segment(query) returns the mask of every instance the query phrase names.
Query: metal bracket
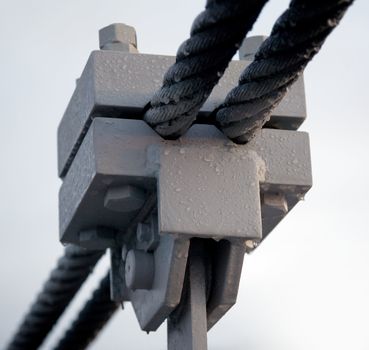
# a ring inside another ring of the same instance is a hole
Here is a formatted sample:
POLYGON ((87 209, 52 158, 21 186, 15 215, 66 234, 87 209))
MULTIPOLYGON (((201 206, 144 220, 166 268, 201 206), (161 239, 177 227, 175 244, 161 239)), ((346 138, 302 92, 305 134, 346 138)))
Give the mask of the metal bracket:
MULTIPOLYGON (((142 119, 143 112, 145 107, 155 92, 159 89, 165 72, 175 62, 175 57, 167 56, 132 53, 116 49, 93 51, 89 58, 58 128, 58 172, 61 177, 65 176, 92 122, 95 117, 142 119)), ((274 111, 267 127, 295 130, 302 124, 306 117, 306 110, 303 78, 301 76, 291 88, 280 104, 274 111)), ((203 106, 200 111, 198 122, 206 122, 206 117, 223 102, 228 92, 237 84, 240 74, 251 61, 246 59, 239 61, 231 61, 224 75, 203 106)))
MULTIPOLYGON (((209 329, 236 300, 240 270, 235 269, 232 259, 241 265, 245 248, 254 248, 263 238, 263 231, 268 233, 279 220, 265 218, 267 229, 262 230, 262 217, 263 207, 268 209, 273 202, 265 200, 265 196, 282 193, 287 200, 288 212, 311 186, 311 175, 308 137, 306 133, 281 130, 262 130, 256 139, 244 146, 237 146, 230 142, 214 126, 194 125, 186 136, 176 141, 164 141, 142 121, 101 118, 95 118, 63 183, 60 193, 60 235, 62 242, 86 245, 86 239, 81 239, 81 232, 98 227, 104 227, 110 232, 115 232, 114 247, 129 242, 127 228, 137 215, 137 205, 130 206, 125 197, 120 203, 127 203, 118 211, 106 205, 106 199, 112 188, 131 186, 138 188, 148 197, 150 193, 157 192, 158 228, 161 239, 154 253, 155 275, 151 290, 135 290, 129 297, 133 304, 141 326, 145 330, 155 330, 179 303, 186 262, 189 239, 195 237, 228 242, 228 256, 217 269, 219 285, 209 304, 208 314, 209 329)), ((125 194, 138 191, 120 191, 125 194)), ((133 229, 135 235, 137 226, 141 219, 133 229)), ((136 245, 128 249, 138 249, 136 245)), ((137 203, 137 196, 132 200, 137 203)))
MULTIPOLYGON (((197 122, 185 136, 176 141, 165 141, 140 119, 147 103, 160 85, 163 74, 174 61, 174 57, 138 54, 135 31, 131 26, 113 25, 100 30, 100 46, 104 51, 94 51, 90 57, 58 129, 58 166, 63 182, 59 195, 60 240, 64 243, 73 243, 89 249, 111 248, 111 298, 116 301, 131 301, 141 328, 147 331, 155 331, 168 317, 168 349, 206 349, 206 333, 229 309, 236 301, 245 251, 252 251, 307 192, 312 184, 308 134, 295 131, 306 117, 303 81, 299 79, 275 111, 267 127, 289 129, 285 130, 264 129, 248 145, 234 145, 214 126, 206 125, 206 117, 221 103, 228 92, 236 83, 241 72, 250 61, 231 62, 224 76, 200 111, 197 122)), ((241 57, 250 57, 247 41, 240 50, 241 57)))
MULTIPOLYGON (((143 121, 96 118, 93 123, 62 185, 59 196, 60 212, 60 237, 63 242, 83 245, 86 240, 81 240, 80 232, 97 227, 106 227, 117 232, 125 230, 137 213, 136 208, 132 211, 128 210, 130 206, 122 213, 105 206, 105 197, 109 189, 128 185, 138 187, 147 194, 156 190, 158 182, 159 233, 191 235, 220 239, 226 238, 261 239, 260 193, 283 194, 287 200, 288 212, 303 196, 312 185, 308 134, 301 132, 265 129, 251 142, 245 146, 237 146, 230 142, 213 126, 194 125, 186 136, 177 141, 164 141, 149 127, 143 121)), ((268 220, 268 232, 272 229, 272 222, 268 220)))
POLYGON ((203 241, 192 241, 191 246, 187 271, 185 285, 182 295, 182 299, 177 309, 169 316, 167 325, 168 329, 168 350, 207 350, 207 340, 206 293, 207 265, 205 261, 206 257, 206 252, 203 241))

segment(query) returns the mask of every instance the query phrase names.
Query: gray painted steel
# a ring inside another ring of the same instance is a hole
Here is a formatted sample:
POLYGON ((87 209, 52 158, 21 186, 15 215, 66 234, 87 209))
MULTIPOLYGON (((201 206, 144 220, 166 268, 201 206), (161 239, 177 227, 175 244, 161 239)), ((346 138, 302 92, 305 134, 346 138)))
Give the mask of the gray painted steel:
MULTIPOLYGON (((261 239, 260 192, 283 192, 289 199, 289 210, 306 192, 312 185, 308 134, 301 132, 263 129, 254 140, 247 145, 236 145, 230 142, 214 126, 194 125, 185 137, 176 141, 164 141, 148 126, 142 121, 118 119, 96 118, 93 123, 62 185, 59 196, 60 214, 60 238, 65 243, 81 244, 79 232, 101 226, 117 230, 124 231, 137 212, 127 212, 124 216, 119 212, 107 209, 104 205, 104 199, 110 188, 126 185, 136 186, 149 192, 154 190, 158 182, 159 208, 159 229, 160 233, 181 234, 190 236, 236 239, 261 239)), ((264 235, 272 229, 271 223, 264 235)))
POLYGON ((306 193, 312 185, 308 134, 295 131, 305 119, 306 115, 303 79, 299 79, 273 114, 268 126, 282 130, 263 129, 248 145, 236 145, 230 141, 205 118, 223 102, 226 95, 237 83, 240 73, 247 66, 262 38, 247 39, 240 50, 241 61, 232 61, 224 76, 200 111, 198 121, 185 136, 175 141, 165 141, 141 120, 146 105, 160 85, 165 71, 174 62, 174 57, 138 54, 134 28, 121 24, 114 24, 100 30, 100 51, 92 52, 58 129, 58 166, 63 182, 59 195, 60 238, 63 243, 73 243, 90 249, 111 248, 111 299, 117 302, 131 301, 141 328, 146 331, 154 331, 168 318, 168 349, 207 349, 206 333, 236 302, 245 251, 253 250, 306 193), (212 278, 207 279, 209 270, 212 278))
POLYGON ((138 289, 130 292, 130 299, 142 330, 149 331, 155 331, 180 302, 187 261, 189 245, 189 240, 185 239, 177 239, 169 235, 165 235, 161 239, 157 248, 154 252, 155 275, 151 290, 138 289))
POLYGON ((234 145, 214 126, 195 124, 186 135, 177 141, 164 141, 144 121, 123 119, 95 118, 65 178, 60 191, 60 237, 63 242, 72 242, 83 246, 110 245, 116 251, 113 269, 117 275, 112 279, 125 286, 113 286, 112 295, 114 300, 131 300, 142 330, 155 331, 180 302, 187 259, 190 237, 214 239, 219 242, 214 253, 213 286, 210 292, 207 310, 207 326, 209 330, 236 301, 243 259, 245 250, 252 250, 312 186, 308 135, 302 132, 264 129, 249 145, 234 145), (145 281, 131 283, 132 291, 127 288, 123 272, 124 261, 119 262, 119 252, 116 248, 127 243, 125 250, 140 249, 154 255, 154 277, 149 287, 145 281), (152 202, 147 210, 139 208, 145 195, 152 202), (155 197, 148 194, 157 192, 157 205, 155 210, 155 197), (107 199, 114 200, 115 205, 107 205, 107 199), (152 220, 157 210, 158 222, 152 220), (156 239, 155 229, 160 235, 160 240, 156 239), (147 214, 140 216, 141 210, 147 214))
POLYGON ((236 302, 237 298, 243 263, 245 252, 245 243, 241 241, 237 242, 231 242, 223 240, 216 244, 212 266, 212 287, 209 294, 209 298, 207 302, 207 326, 208 330, 212 328, 236 302))
POLYGON ((261 45, 267 38, 267 36, 263 36, 259 35, 260 36, 256 36, 246 37, 243 42, 240 48, 239 49, 239 59, 241 60, 245 60, 252 61, 254 58, 256 53, 261 45))
POLYGON ((155 263, 153 254, 149 252, 145 252, 141 250, 135 249, 131 249, 128 253, 126 257, 125 264, 125 282, 128 288, 133 291, 140 290, 150 290, 152 287, 154 277, 155 269, 155 263))
MULTIPOLYGON (((141 119, 145 107, 153 95, 160 87, 164 73, 174 63, 174 57, 142 54, 133 54, 126 52, 106 50, 92 52, 58 128, 58 170, 61 177, 65 176, 76 153, 92 121, 96 117, 132 118, 141 119)), ((303 80, 299 79, 293 86, 287 95, 274 112, 269 125, 277 128, 292 129, 297 129, 306 118, 306 111, 303 80)), ((222 103, 227 94, 237 83, 240 74, 251 61, 232 61, 222 78, 200 111, 200 115, 206 116, 222 103)))
POLYGON ((105 27, 99 30, 99 45, 100 49, 104 50, 125 51, 125 52, 138 53, 137 46, 137 38, 135 29, 133 27, 120 23, 116 23, 105 27))
POLYGON ((110 248, 110 296, 112 301, 119 302, 123 307, 123 302, 129 300, 129 292, 126 286, 125 281, 125 267, 122 260, 122 251, 121 247, 110 248))
POLYGON ((168 326, 168 350, 207 350, 207 331, 206 288, 206 266, 205 261, 206 253, 204 249, 199 249, 194 254, 193 243, 191 243, 191 250, 188 264, 186 289, 183 295, 181 303, 178 308, 168 319, 167 328, 168 326))

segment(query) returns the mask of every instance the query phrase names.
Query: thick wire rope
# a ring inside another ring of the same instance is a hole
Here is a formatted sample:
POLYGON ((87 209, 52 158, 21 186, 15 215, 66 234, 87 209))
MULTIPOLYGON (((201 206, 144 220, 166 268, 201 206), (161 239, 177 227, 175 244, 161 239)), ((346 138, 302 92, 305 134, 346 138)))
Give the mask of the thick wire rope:
MULTIPOLYGON (((236 142, 246 143, 263 124, 269 119, 272 109, 279 103, 292 83, 296 80, 308 63, 319 50, 330 32, 336 27, 353 0, 293 0, 289 8, 279 19, 273 28, 271 35, 262 45, 256 55, 254 61, 241 75, 239 85, 229 93, 223 105, 215 111, 217 121, 226 135, 236 142)), ((145 119, 162 137, 175 138, 183 134, 195 119, 199 109, 223 74, 227 66, 246 34, 251 28, 266 0, 243 1, 235 0, 208 0, 206 10, 197 17, 191 29, 191 37, 181 45, 178 51, 176 62, 165 75, 162 88, 154 96, 145 114, 145 119)), ((11 350, 22 349, 32 350, 39 347, 104 252, 87 251, 74 247, 68 247, 33 305, 7 349, 11 350)), ((59 343, 57 349, 83 349, 92 341, 116 310, 118 305, 110 300, 108 276, 103 281, 63 339, 59 343), (62 344, 74 344, 71 348, 62 344)))
POLYGON ((255 134, 269 119, 273 110, 285 95, 289 88, 301 74, 308 63, 320 49, 327 37, 338 24, 353 0, 293 0, 288 8, 275 23, 270 36, 263 43, 256 54, 254 60, 241 75, 238 86, 229 92, 224 103, 215 112, 217 121, 224 133, 236 143, 247 143, 255 134))
POLYGON ((102 280, 99 287, 94 291, 90 300, 88 301, 80 312, 77 318, 66 332, 54 349, 57 350, 80 350, 84 349, 95 339, 98 334, 117 310, 120 304, 110 300, 110 283, 109 272, 102 280))
POLYGON ((161 89, 155 93, 144 115, 145 121, 150 125, 163 137, 169 139, 175 139, 182 135, 191 125, 196 118, 199 110, 223 74, 233 56, 237 51, 246 34, 252 27, 267 0, 250 0, 246 1, 234 0, 208 0, 204 11, 197 16, 191 28, 190 38, 183 43, 178 50, 175 64, 166 72, 161 89))
MULTIPOLYGON (((55 349, 84 349, 91 343, 113 315, 120 304, 110 300, 110 283, 109 273, 107 276, 102 280, 99 288, 94 293, 91 299, 86 304, 77 318, 66 332, 63 337, 59 342, 55 349)), ((129 225, 124 233, 124 236, 119 236, 116 241, 123 245, 124 239, 128 240, 136 232, 137 224, 144 221, 149 214, 151 213, 157 202, 157 198, 156 193, 150 193, 146 202, 142 207, 139 212, 129 225)))
POLYGON ((7 348, 9 350, 30 350, 37 349, 42 343, 68 305, 89 275, 93 268, 104 253, 103 251, 89 251, 73 246, 68 246, 65 250, 64 256, 59 259, 56 268, 52 271, 48 280, 44 285, 43 289, 32 306, 7 348))

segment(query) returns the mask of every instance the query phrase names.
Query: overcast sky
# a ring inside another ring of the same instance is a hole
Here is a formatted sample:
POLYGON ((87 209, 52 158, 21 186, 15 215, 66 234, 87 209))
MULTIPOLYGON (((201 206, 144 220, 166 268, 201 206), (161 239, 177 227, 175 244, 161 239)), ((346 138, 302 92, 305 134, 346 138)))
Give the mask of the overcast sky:
MULTIPOLYGON (((369 350, 369 253, 369 201, 368 178, 369 123, 368 119, 369 1, 357 0, 305 72, 308 119, 301 129, 310 132, 314 186, 305 198, 251 256, 246 257, 237 305, 209 332, 209 348, 213 350, 310 350, 314 349, 369 350)), ((98 48, 97 30, 111 23, 122 22, 133 26, 137 29, 139 51, 143 53, 174 55, 179 44, 187 38, 193 18, 203 9, 204 1, 194 0, 120 0, 28 0, 0 1, 0 99, 1 103, 0 150, 1 171, 0 176, 0 348, 4 347, 38 292, 63 249, 58 241, 57 194, 61 182, 57 179, 56 158, 56 129, 90 52, 98 48)), ((162 326, 157 333, 148 335, 140 330, 131 308, 128 304, 125 310, 117 314, 90 349, 166 349, 166 327, 162 326)), ((50 349, 108 268, 104 259, 42 348, 50 349)), ((274 21, 287 5, 288 1, 270 0, 254 28, 253 34, 268 34, 274 21)))

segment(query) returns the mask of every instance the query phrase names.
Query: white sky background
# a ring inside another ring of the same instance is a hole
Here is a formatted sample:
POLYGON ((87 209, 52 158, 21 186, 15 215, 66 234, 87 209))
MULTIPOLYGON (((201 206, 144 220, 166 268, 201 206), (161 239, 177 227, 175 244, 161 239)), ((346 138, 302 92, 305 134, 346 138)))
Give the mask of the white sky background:
MULTIPOLYGON (((251 256, 246 257, 237 305, 209 332, 209 349, 262 350, 369 349, 369 237, 368 232, 369 212, 368 167, 369 133, 368 109, 369 15, 369 1, 357 0, 340 25, 328 39, 322 50, 308 67, 305 75, 308 119, 301 129, 310 132, 312 152, 314 186, 306 197, 251 256)), ((63 250, 58 241, 57 195, 60 184, 56 168, 56 129, 91 50, 98 49, 97 30, 113 22, 122 22, 136 27, 140 52, 174 55, 179 44, 187 38, 192 20, 203 9, 204 1, 146 0, 76 0, 54 1, 50 0, 10 1, 0 0, 0 122, 0 278, 0 348, 4 348, 63 250)), ((118 313, 90 349, 166 349, 166 326, 148 336, 140 330, 130 305, 123 311, 118 313)), ((105 271, 106 261, 99 264, 98 273, 91 278, 43 348, 50 349, 105 271)), ((253 34, 268 34, 274 21, 287 5, 288 1, 270 0, 254 28, 253 34)))

